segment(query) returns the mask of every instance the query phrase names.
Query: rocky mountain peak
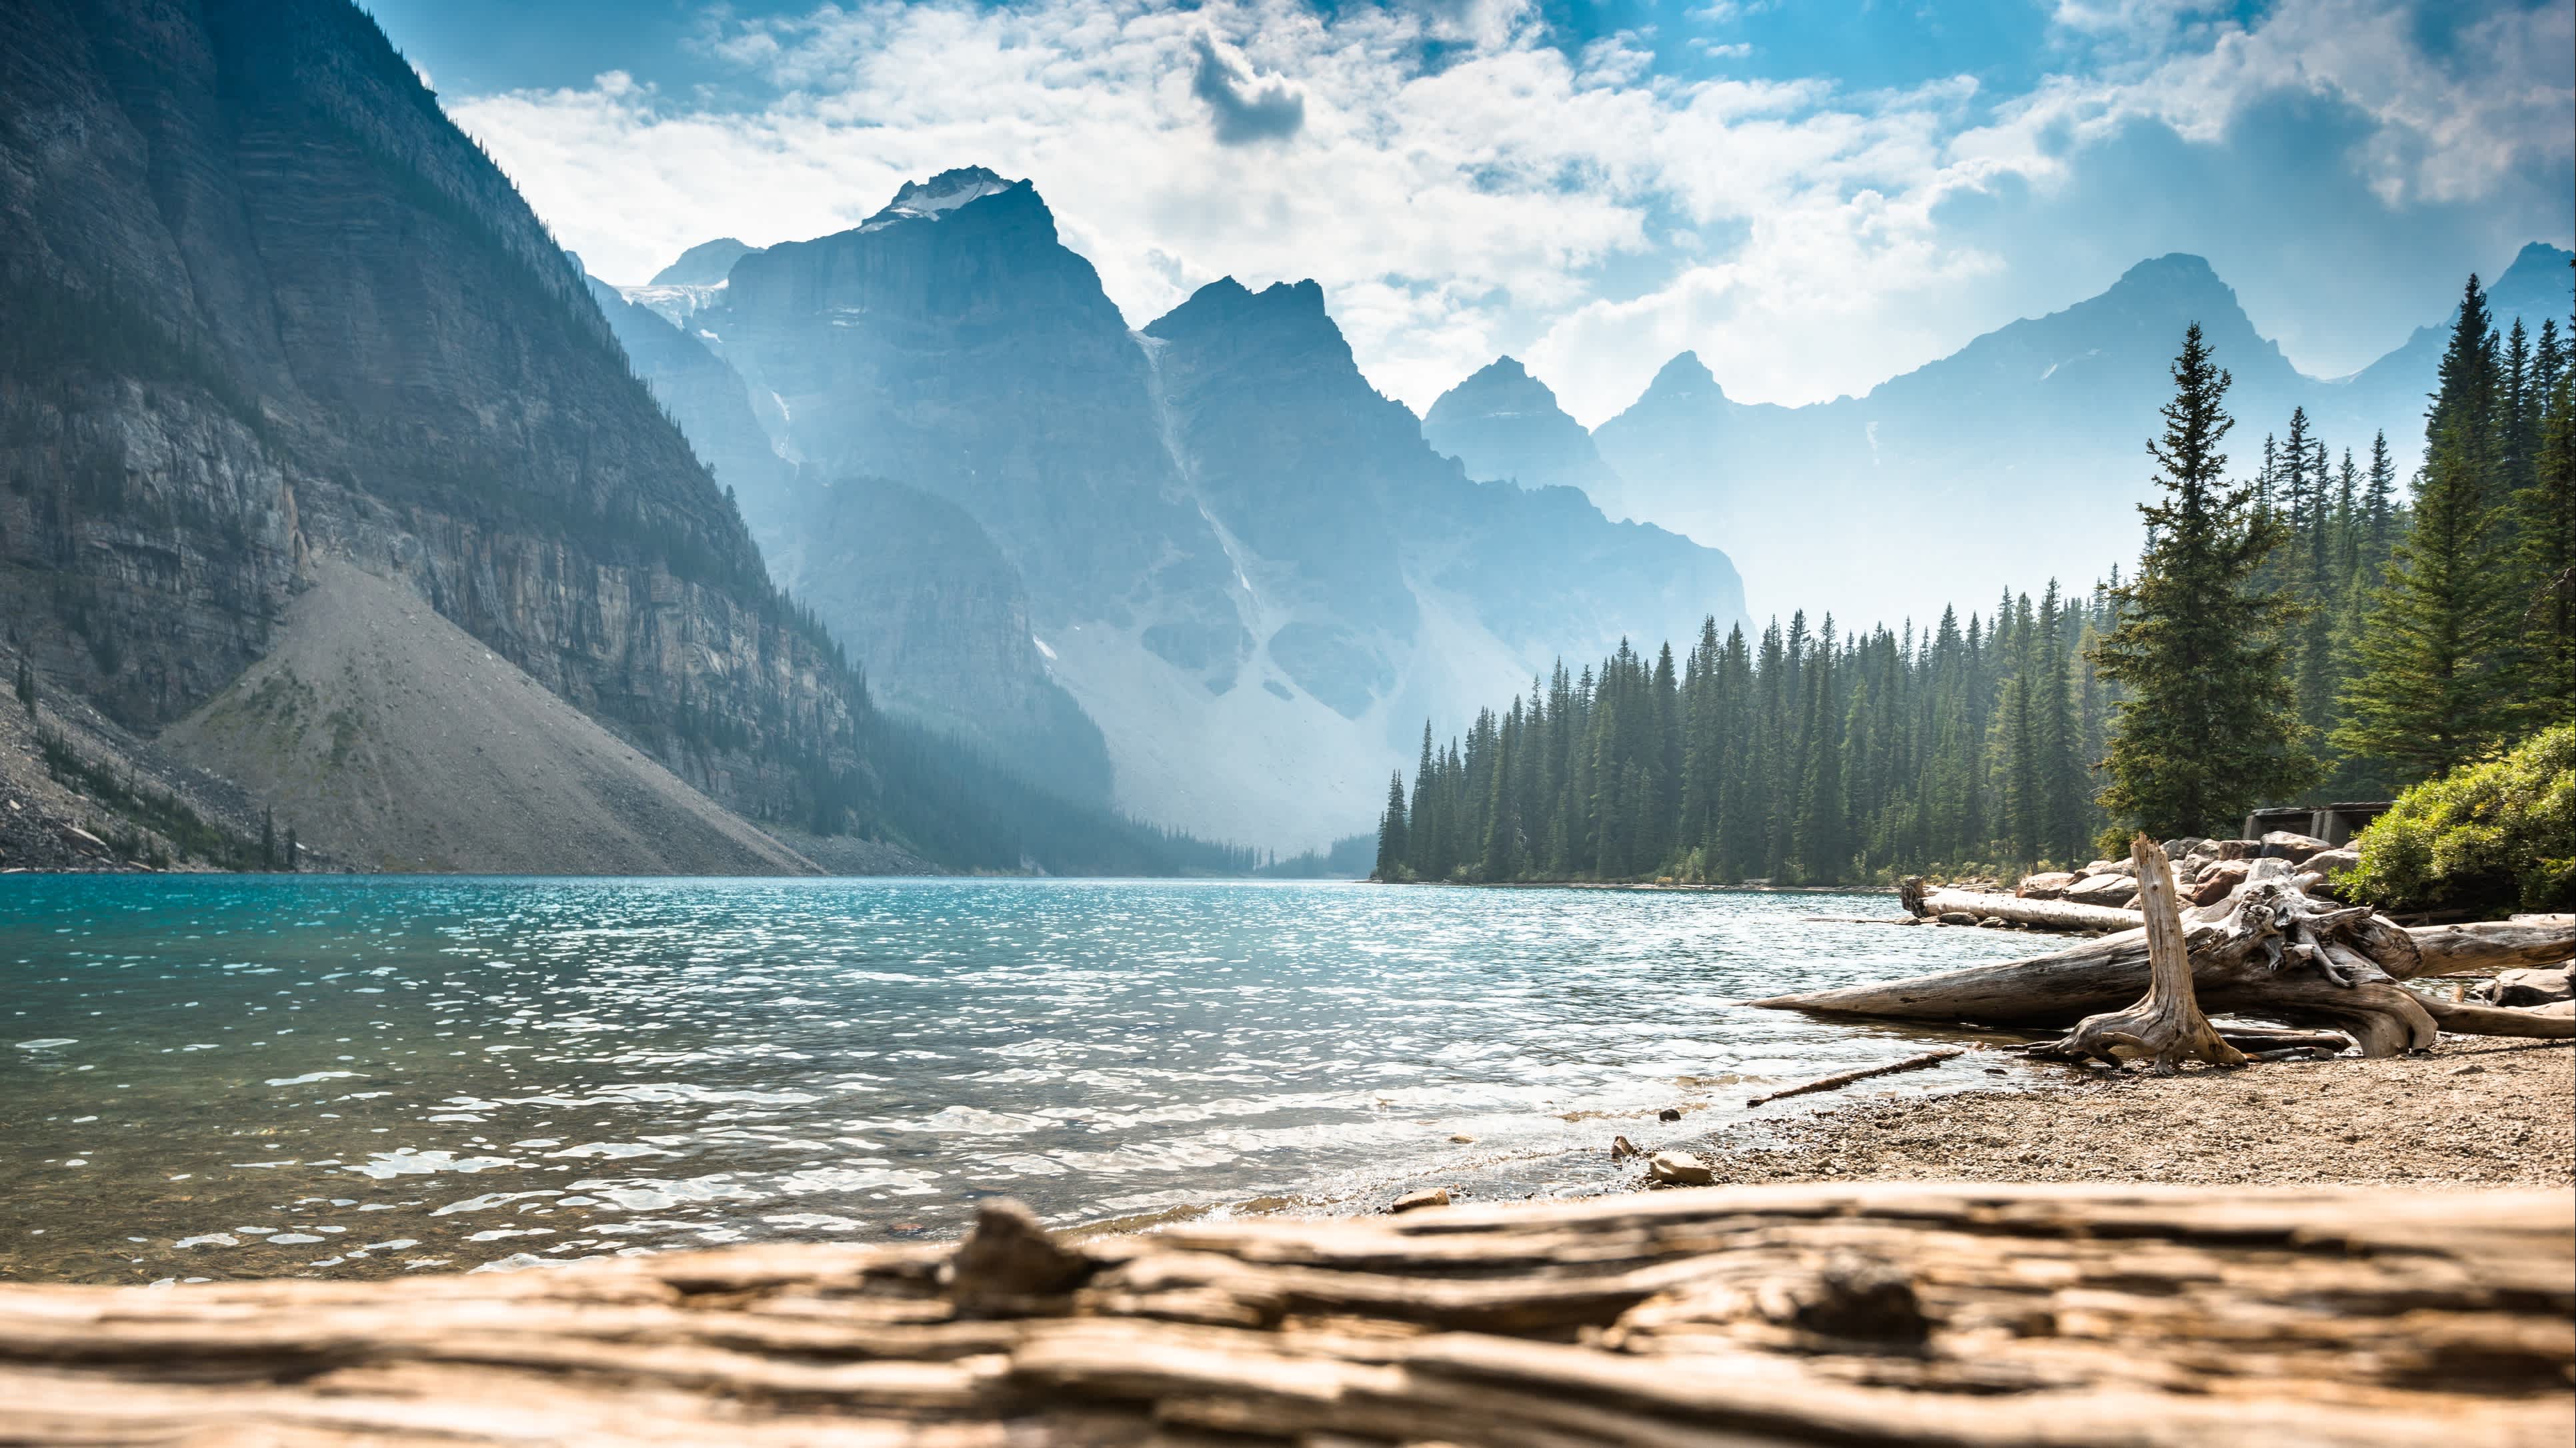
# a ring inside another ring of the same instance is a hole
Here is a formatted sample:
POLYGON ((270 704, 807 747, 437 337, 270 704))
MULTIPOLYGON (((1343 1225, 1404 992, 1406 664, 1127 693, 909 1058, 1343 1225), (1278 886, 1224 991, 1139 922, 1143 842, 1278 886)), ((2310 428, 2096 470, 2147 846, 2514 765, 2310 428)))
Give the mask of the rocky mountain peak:
POLYGON ((980 165, 943 171, 925 181, 905 182, 888 205, 869 219, 862 229, 874 229, 903 220, 924 219, 936 220, 968 204, 988 196, 1024 189, 1034 195, 1034 189, 1026 180, 1011 181, 980 165))
POLYGON ((1275 283, 1255 293, 1230 276, 1205 285, 1183 303, 1144 328, 1146 336, 1164 340, 1198 339, 1223 334, 1238 348, 1274 366, 1289 359, 1303 359, 1304 364, 1359 378, 1357 362, 1326 308, 1322 290, 1314 280, 1275 283))
POLYGON ((1553 391, 1508 354, 1492 362, 1439 397, 1425 415, 1420 429, 1424 438, 1437 452, 1458 459, 1472 479, 1513 482, 1532 488, 1558 486, 1579 488, 1613 518, 1621 515, 1620 487, 1615 473, 1602 460, 1586 430, 1561 408, 1553 391))
POLYGON ((711 287, 723 284, 737 260, 761 250, 732 237, 724 237, 692 246, 652 277, 648 285, 711 287))
POLYGON ((1651 381, 1642 397, 1664 401, 1714 404, 1726 400, 1722 387, 1694 351, 1685 350, 1669 360, 1651 381))
POLYGON ((2213 327, 2223 317, 2242 313, 2236 294, 2203 257, 2186 253, 2173 253, 2135 263, 2098 296, 2069 311, 2117 307, 2160 313, 2178 308, 2189 312, 2213 327))

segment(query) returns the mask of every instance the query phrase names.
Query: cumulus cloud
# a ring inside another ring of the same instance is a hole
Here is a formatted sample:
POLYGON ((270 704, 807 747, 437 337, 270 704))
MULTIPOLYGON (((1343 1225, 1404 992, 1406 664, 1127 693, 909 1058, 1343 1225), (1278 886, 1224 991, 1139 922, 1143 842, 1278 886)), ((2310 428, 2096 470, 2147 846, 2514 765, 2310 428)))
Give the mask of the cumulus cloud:
POLYGON ((1282 83, 1256 86, 1243 68, 1219 53, 1213 40, 1202 34, 1192 42, 1198 58, 1192 80, 1192 94, 1209 105, 1214 117, 1216 139, 1230 145, 1292 137, 1304 124, 1304 100, 1282 83))
MULTIPOLYGON (((784 19, 719 21, 710 43, 763 99, 724 110, 608 75, 586 86, 450 100, 458 120, 492 147, 546 219, 606 277, 640 281, 688 245, 725 234, 763 245, 855 225, 907 180, 968 163, 1031 178, 1133 324, 1142 325, 1209 280, 1318 280, 1374 383, 1418 408, 1501 351, 1527 358, 1586 422, 1622 407, 1672 352, 1694 347, 1738 398, 1797 402, 1863 389, 2008 319, 2076 299, 2027 285, 2034 261, 2004 227, 1968 228, 1957 218, 1977 206, 2042 205, 2126 126, 2164 126, 2194 145, 2219 145, 2268 94, 2319 96, 2354 117, 2349 152, 2317 160, 2367 175, 2378 205, 2396 209, 2484 196, 2533 164, 2565 165, 2570 107, 2568 8, 2507 9, 2458 30, 2444 57, 2425 54, 2403 0, 2282 0, 2258 23, 2217 22, 2163 0, 2065 0, 2065 67, 2021 95, 1989 95, 1965 77, 1858 94, 1825 77, 1745 75, 1737 62, 1687 75, 1658 64, 1649 36, 1562 46, 1527 0, 1401 0, 1318 11, 1296 0, 861 1, 784 19)), ((2098 288, 2135 254, 2065 287, 2098 288)), ((2248 217, 2211 215, 2210 232, 2244 228, 2248 217)), ((2207 249, 2179 236, 2154 238, 2159 249, 2207 249)))

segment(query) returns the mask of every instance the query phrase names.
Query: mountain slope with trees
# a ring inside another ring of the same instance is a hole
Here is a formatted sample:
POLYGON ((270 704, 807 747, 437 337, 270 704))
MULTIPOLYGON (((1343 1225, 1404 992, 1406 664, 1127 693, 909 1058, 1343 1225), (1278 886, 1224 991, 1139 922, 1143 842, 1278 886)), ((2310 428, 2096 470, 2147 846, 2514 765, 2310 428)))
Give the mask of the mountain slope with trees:
POLYGON ((1443 746, 1427 724, 1411 781, 1392 779, 1381 816, 1377 876, 1388 880, 1636 879, 1855 881, 1911 870, 2067 863, 2091 856, 2103 826, 2181 835, 2227 831, 2254 805, 2372 794, 2419 783, 2576 717, 2576 419, 2567 336, 2555 317, 2498 332, 2475 277, 2455 315, 2426 425, 2430 458, 2402 492, 2386 435, 2338 457, 2302 407, 2230 478, 2231 376, 2202 328, 2186 327, 2162 434, 2148 445, 2164 495, 2143 509, 2150 543, 2138 573, 2095 586, 2088 599, 2007 594, 1986 614, 1848 636, 1799 614, 1753 641, 1710 622, 1678 660, 1668 644, 1650 659, 1628 646, 1570 676, 1564 667, 1443 746))
MULTIPOLYGON (((911 843, 957 868, 1244 867, 1249 856, 1165 841, 1095 808, 1035 853, 1027 821, 1058 806, 1024 785, 984 779, 988 760, 893 728, 821 624, 773 584, 736 509, 634 371, 577 267, 362 11, 344 1, 8 0, 0 9, 0 514, 0 605, 41 693, 90 700, 115 724, 145 738, 201 706, 276 646, 293 600, 334 559, 400 588, 695 791, 754 823, 911 843)), ((713 857, 636 862, 640 868, 736 867, 713 857)), ((457 840, 451 862, 474 868, 476 842, 457 840)))

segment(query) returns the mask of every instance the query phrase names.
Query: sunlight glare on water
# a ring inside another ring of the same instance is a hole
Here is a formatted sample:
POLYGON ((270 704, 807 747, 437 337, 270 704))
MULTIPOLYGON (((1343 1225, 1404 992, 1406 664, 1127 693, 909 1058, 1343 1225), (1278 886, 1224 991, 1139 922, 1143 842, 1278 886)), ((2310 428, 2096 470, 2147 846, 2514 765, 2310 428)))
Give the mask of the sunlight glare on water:
POLYGON ((1921 1049, 1920 1040, 1729 1004, 1761 995, 2032 953, 2034 937, 1810 920, 1895 914, 1892 897, 1393 888, 1343 884, 977 880, 561 880, 24 875, 0 883, 0 1278, 119 1281, 293 1274, 345 1276, 535 1263, 758 1239, 874 1240, 955 1232, 982 1196, 1012 1194, 1055 1221, 1079 1221, 1287 1193, 1346 1193, 1441 1165, 1598 1148, 1614 1129, 1648 1145, 1684 1132, 1655 1122, 1658 1107, 1739 1105, 1744 1084, 1879 1064, 1921 1049))

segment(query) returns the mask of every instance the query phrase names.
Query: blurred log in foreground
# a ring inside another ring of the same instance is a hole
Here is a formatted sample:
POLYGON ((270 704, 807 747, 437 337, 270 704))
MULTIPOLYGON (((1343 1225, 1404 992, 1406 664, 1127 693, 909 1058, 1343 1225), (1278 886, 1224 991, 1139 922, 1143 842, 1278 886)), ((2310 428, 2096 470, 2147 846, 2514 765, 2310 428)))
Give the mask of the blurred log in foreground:
POLYGON ((555 1271, 349 1284, 290 1281, 153 1289, 0 1287, 0 1442, 14 1444, 296 1445, 1003 1445, 1192 1443, 1620 1445, 1868 1444, 2563 1444, 2576 1406, 2576 1194, 1910 1185, 1725 1188, 1358 1220, 1221 1222, 1060 1245, 1015 1206, 992 1207, 958 1249, 775 1247, 620 1260, 555 1271))

